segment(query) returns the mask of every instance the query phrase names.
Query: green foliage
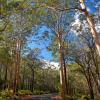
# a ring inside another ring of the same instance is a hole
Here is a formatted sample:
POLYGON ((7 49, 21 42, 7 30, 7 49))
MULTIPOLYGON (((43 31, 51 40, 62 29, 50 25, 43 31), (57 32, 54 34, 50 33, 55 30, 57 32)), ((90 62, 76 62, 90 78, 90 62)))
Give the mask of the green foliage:
POLYGON ((13 95, 13 90, 5 89, 6 90, 2 90, 0 93, 0 96, 3 97, 9 97, 13 95))
POLYGON ((4 41, 4 38, 1 34, 0 37, 0 41, 4 41))
MULTIPOLYGON (((41 25, 46 25, 53 30, 55 34, 56 33, 61 29, 61 30, 65 29, 62 33, 70 33, 66 31, 70 31, 69 27, 71 24, 70 18, 72 20, 70 16, 74 16, 72 14, 76 13, 78 11, 68 12, 69 13, 63 12, 64 13, 61 18, 60 15, 60 11, 59 13, 58 9, 70 8, 71 4, 72 1, 72 7, 73 9, 78 0, 1 0, 0 3, 0 8, 1 6, 0 13, 0 34, 1 32, 0 36, 0 77, 4 78, 5 78, 6 73, 5 68, 6 65, 7 71, 7 80, 2 79, 0 78, 0 87, 3 87, 3 83, 4 84, 8 82, 7 86, 8 84, 10 87, 8 80, 12 81, 14 77, 13 76, 10 80, 10 75, 14 76, 13 75, 14 73, 10 72, 14 70, 14 62, 15 58, 12 52, 14 48, 15 47, 11 47, 14 45, 14 41, 16 37, 20 37, 20 38, 22 45, 20 52, 25 52, 21 49, 26 48, 23 46, 27 45, 26 37, 31 35, 32 34, 37 32, 37 30, 34 31, 33 27, 36 26, 37 28, 37 26, 41 27, 41 25), (4 75, 1 74, 4 73, 4 75)), ((21 64, 20 62, 21 70, 21 74, 20 72, 21 79, 21 83, 23 86, 22 90, 18 90, 18 95, 30 95, 34 94, 35 95, 39 94, 38 95, 51 92, 58 92, 60 87, 60 83, 59 70, 52 69, 50 66, 46 66, 49 68, 45 68, 42 64, 39 57, 40 54, 38 49, 34 49, 29 55, 26 54, 25 53, 23 59, 21 54, 21 64), (23 90, 26 89, 31 89, 28 87, 32 86, 33 84, 33 93, 29 90, 23 90)), ((86 93, 87 91, 87 84, 85 79, 81 70, 81 68, 75 64, 71 64, 68 68, 68 82, 69 92, 71 91, 72 92, 75 88, 75 95, 79 96, 86 93)), ((60 60, 59 59, 59 54, 58 37, 54 37, 52 34, 52 37, 45 32, 42 40, 46 40, 47 38, 51 38, 51 40, 52 44, 48 47, 47 47, 50 52, 51 50, 54 57, 56 61, 60 60)), ((80 49, 75 45, 79 46, 76 42, 78 41, 72 41, 76 43, 75 44, 69 43, 67 48, 66 41, 67 40, 63 41, 65 39, 64 38, 60 41, 66 42, 64 44, 64 48, 63 52, 65 56, 71 56, 70 52, 71 53, 73 53, 73 56, 78 53, 81 53, 83 58, 83 52, 76 49, 76 48, 80 49), (68 51, 67 53, 64 51, 68 51), (69 54, 69 55, 66 54, 70 53, 69 54), (66 49, 69 48, 71 49, 66 49)), ((7 97, 12 95, 12 90, 5 89, 0 92, 0 99, 2 100, 7 97)), ((90 58, 93 58, 90 54, 91 57, 88 59, 90 59, 92 64, 90 65, 94 67, 94 68, 90 67, 94 74, 95 72, 94 70, 95 68, 92 61, 90 58)), ((65 96, 69 100, 76 99, 75 97, 65 96)), ((77 56, 73 57, 75 60, 75 57, 80 59, 82 64, 84 57, 82 60, 76 55, 77 56)), ((82 43, 86 44, 86 41, 82 41, 82 43)), ((83 100, 85 96, 82 96, 81 99, 83 100)), ((99 97, 95 97, 95 98, 99 100, 99 97)), ((62 36, 66 38, 65 34, 62 36)), ((89 61, 85 61, 85 63, 87 62, 89 61)), ((41 33, 40 31, 39 34, 41 33)), ((82 40, 81 38, 80 41, 82 40)), ((95 53, 94 54, 96 57, 95 53)), ((67 58, 66 61, 67 63, 67 58)), ((93 75, 96 76, 98 75, 93 75)))
POLYGON ((33 93, 29 90, 18 90, 18 95, 22 95, 20 96, 25 95, 32 95, 33 93))
POLYGON ((8 61, 9 63, 11 59, 10 56, 9 49, 8 48, 4 46, 5 47, 0 47, 0 62, 4 64, 5 65, 7 65, 8 61))
POLYGON ((69 6, 70 4, 70 0, 66 0, 65 4, 66 8, 67 8, 71 7, 69 6))
POLYGON ((100 96, 96 95, 98 96, 95 96, 95 100, 100 100, 100 96))
POLYGON ((77 97, 73 96, 66 96, 66 100, 77 100, 77 97))
POLYGON ((33 90, 33 92, 32 92, 29 90, 19 90, 17 94, 21 96, 26 95, 39 95, 47 93, 50 93, 48 91, 38 90, 33 90))
POLYGON ((86 96, 87 95, 82 95, 81 98, 77 99, 80 100, 91 100, 90 97, 86 96))
POLYGON ((0 95, 0 100, 7 100, 6 97, 1 97, 0 95))
POLYGON ((39 95, 43 94, 48 93, 48 92, 40 90, 34 90, 33 93, 35 95, 39 95))

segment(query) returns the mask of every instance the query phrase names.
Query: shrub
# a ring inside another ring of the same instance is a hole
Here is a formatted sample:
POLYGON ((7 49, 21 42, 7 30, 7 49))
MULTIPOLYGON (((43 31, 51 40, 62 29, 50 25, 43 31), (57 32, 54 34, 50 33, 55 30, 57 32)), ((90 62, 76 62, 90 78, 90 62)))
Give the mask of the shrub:
POLYGON ((18 95, 32 95, 33 93, 29 90, 19 90, 18 93, 18 95))
POLYGON ((5 100, 7 99, 0 96, 0 100, 5 100))
POLYGON ((73 96, 66 96, 66 100, 77 100, 77 98, 73 96))
POLYGON ((5 89, 6 90, 2 90, 0 93, 0 100, 12 100, 10 98, 13 94, 13 90, 5 89))
POLYGON ((13 90, 5 89, 4 91, 3 89, 0 93, 1 97, 9 97, 13 95, 13 90))
POLYGON ((100 100, 100 96, 95 96, 95 100, 100 100))
POLYGON ((81 95, 83 96, 79 99, 77 100, 91 100, 88 96, 84 95, 81 95))
POLYGON ((34 90, 33 93, 35 95, 40 95, 46 93, 44 91, 40 90, 34 90))

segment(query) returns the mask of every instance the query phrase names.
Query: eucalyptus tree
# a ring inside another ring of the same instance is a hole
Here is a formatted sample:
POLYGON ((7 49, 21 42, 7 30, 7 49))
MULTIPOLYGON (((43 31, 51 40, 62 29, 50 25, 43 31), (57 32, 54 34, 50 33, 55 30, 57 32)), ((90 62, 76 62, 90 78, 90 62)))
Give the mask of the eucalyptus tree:
MULTIPOLYGON (((96 87, 96 91, 98 90, 99 92, 99 86, 98 81, 99 79, 98 74, 99 76, 99 71, 98 64, 99 66, 98 60, 99 62, 98 56, 96 50, 95 44, 93 40, 93 38, 89 32, 89 30, 87 26, 85 27, 86 28, 81 30, 82 32, 82 33, 78 35, 74 41, 74 43, 72 42, 69 43, 68 54, 69 56, 67 57, 71 56, 69 57, 71 58, 67 58, 73 60, 74 63, 74 61, 80 65, 82 72, 84 75, 87 81, 88 87, 90 92, 89 92, 92 100, 94 97, 94 92, 95 92, 93 88, 95 83, 96 87)), ((86 25, 86 23, 84 24, 86 25)))
POLYGON ((2 72, 1 74, 1 76, 3 76, 5 76, 1 78, 4 80, 5 80, 4 87, 5 88, 9 86, 9 80, 10 78, 9 77, 10 69, 12 65, 12 60, 10 50, 10 46, 9 48, 10 43, 11 43, 9 39, 6 39, 9 37, 5 34, 0 34, 0 61, 1 71, 2 71, 2 69, 4 74, 2 75, 2 72), (3 67, 2 68, 2 66, 3 66, 3 67))
POLYGON ((84 11, 84 13, 87 19, 87 21, 89 25, 92 35, 94 39, 97 50, 99 55, 100 55, 100 44, 98 35, 96 30, 95 27, 92 16, 91 16, 87 10, 87 8, 85 4, 84 5, 84 0, 79 0, 81 6, 83 11, 84 11))
MULTIPOLYGON (((50 27, 55 34, 55 37, 53 42, 57 42, 56 41, 58 42, 54 44, 57 45, 58 45, 58 49, 54 49, 56 50, 56 54, 57 54, 57 50, 59 51, 58 56, 59 54, 59 58, 61 69, 61 76, 62 78, 61 83, 63 87, 62 86, 63 90, 61 90, 65 92, 67 89, 68 88, 65 83, 66 83, 66 73, 65 69, 66 71, 65 62, 65 56, 64 58, 65 54, 66 50, 65 51, 66 46, 66 42, 67 34, 70 33, 70 23, 74 20, 70 14, 74 13, 72 12, 74 11, 70 12, 62 11, 61 10, 62 9, 65 9, 62 7, 66 7, 65 4, 66 3, 62 1, 62 2, 61 6, 60 3, 57 7, 53 7, 56 8, 52 10, 51 12, 52 16, 51 14, 51 18, 49 18, 49 21, 48 18, 47 18, 45 22, 47 21, 48 23, 47 25, 50 27), (62 8, 59 10, 56 9, 60 9, 58 8, 62 8), (54 18, 54 22, 53 20, 54 18), (68 18, 69 17, 71 18, 68 18), (51 22, 53 23, 50 23, 51 22)), ((63 94, 62 96, 64 100, 65 93, 61 93, 63 94)), ((50 11, 49 12, 50 14, 50 11)), ((49 17, 50 15, 48 16, 49 17)))
POLYGON ((93 40, 93 38, 89 33, 85 34, 87 33, 83 34, 84 35, 81 34, 79 38, 81 38, 81 40, 82 40, 84 44, 86 44, 87 47, 86 48, 88 49, 89 53, 88 57, 91 61, 91 66, 92 64, 91 69, 92 76, 97 87, 98 93, 100 93, 99 82, 100 78, 99 80, 99 69, 100 71, 99 66, 99 56, 97 54, 95 44, 93 40))
MULTIPOLYGON (((86 54, 87 53, 83 54, 85 53, 81 54, 78 54, 81 56, 75 56, 77 57, 75 61, 81 66, 83 74, 84 74, 87 81, 88 86, 91 99, 94 99, 94 96, 93 85, 91 71, 91 66, 90 62, 91 64, 91 59, 86 58, 90 55, 87 55, 90 53, 86 54)), ((78 50, 78 52, 79 52, 79 51, 78 50)))
MULTIPOLYGON (((80 41, 84 42, 81 44, 80 42, 80 48, 84 48, 83 43, 87 49, 87 51, 88 49, 90 53, 88 54, 90 54, 89 59, 91 59, 91 61, 92 67, 91 67, 93 70, 94 74, 95 72, 94 76, 92 72, 92 74, 94 77, 95 75, 94 80, 97 86, 98 91, 99 93, 99 57, 97 53, 95 43, 93 38, 91 34, 90 33, 90 32, 87 21, 86 22, 86 18, 85 15, 84 17, 82 13, 78 13, 79 16, 76 16, 77 20, 76 23, 76 27, 74 22, 73 27, 72 31, 73 29, 74 31, 72 32, 76 33, 77 40, 79 37, 79 41, 80 41), (77 26, 78 25, 80 26, 77 26)), ((95 23, 97 26, 97 21, 95 23)), ((96 19, 94 18, 94 20, 98 20, 96 19)))
POLYGON ((7 34, 7 35, 9 39, 12 43, 11 45, 10 43, 10 49, 12 56, 13 65, 12 69, 12 71, 14 67, 14 73, 13 73, 15 77, 13 77, 14 81, 14 82, 13 86, 14 85, 13 89, 14 87, 14 91, 15 93, 19 84, 19 80, 20 78, 19 74, 20 70, 21 51, 21 50, 23 46, 23 42, 26 43, 26 36, 30 35, 32 33, 31 30, 32 32, 32 27, 35 25, 39 24, 40 20, 41 11, 37 11, 39 10, 35 9, 37 7, 38 9, 38 5, 37 3, 34 7, 34 3, 36 2, 32 2, 32 0, 31 1, 27 0, 23 0, 19 1, 20 0, 13 0, 15 1, 11 0, 7 1, 6 0, 2 0, 0 6, 1 4, 1 8, 0 23, 0 33, 2 33, 2 35, 7 34))
MULTIPOLYGON (((13 77, 14 81, 13 88, 14 88, 14 92, 16 92, 19 82, 20 76, 19 77, 20 63, 21 55, 21 51, 23 44, 22 44, 24 40, 25 43, 25 39, 26 37, 29 33, 30 32, 31 34, 32 26, 33 26, 32 23, 32 18, 30 14, 31 10, 29 12, 28 9, 29 11, 28 5, 25 0, 20 1, 16 0, 16 1, 11 0, 9 1, 4 0, 4 1, 2 0, 1 3, 1 12, 0 21, 1 25, 0 27, 0 31, 2 35, 6 35, 9 37, 5 39, 12 41, 9 43, 13 43, 8 46, 11 48, 9 48, 12 55, 12 57, 13 65, 11 65, 15 67, 12 67, 12 71, 13 69, 15 73, 13 73, 15 77, 13 77)), ((31 7, 30 5, 29 7, 31 7)))
POLYGON ((31 90, 33 93, 34 88, 35 84, 34 86, 35 80, 35 69, 41 67, 42 65, 42 64, 39 59, 40 50, 37 48, 33 48, 35 49, 31 50, 27 57, 28 57, 29 61, 28 60, 28 65, 31 70, 32 75, 31 82, 31 90))
POLYGON ((5 81, 4 85, 3 85, 5 89, 7 86, 8 84, 9 86, 8 81, 9 81, 8 76, 9 74, 8 73, 10 69, 11 63, 12 63, 11 60, 11 56, 9 52, 9 48, 8 48, 4 46, 0 47, 0 71, 1 71, 0 75, 3 81, 4 80, 5 81), (4 74, 3 75, 3 73, 4 73, 4 74))
MULTIPOLYGON (((57 40, 58 49, 59 53, 59 60, 61 68, 61 76, 62 92, 62 96, 63 100, 65 100, 65 93, 67 89, 66 86, 65 81, 66 83, 66 73, 65 69, 66 69, 65 65, 64 56, 64 48, 65 48, 64 46, 65 44, 63 39, 65 38, 68 31, 69 31, 69 27, 67 27, 67 22, 64 22, 67 20, 66 11, 61 11, 62 8, 63 10, 66 6, 67 1, 62 1, 60 0, 56 1, 58 0, 52 1, 54 0, 48 0, 48 1, 47 3, 43 2, 38 2, 41 4, 45 6, 47 10, 46 9, 47 13, 45 17, 45 18, 42 19, 41 17, 41 21, 42 20, 44 25, 46 24, 52 31, 54 35, 56 40, 57 40), (60 8, 60 12, 59 10, 60 8), (65 26, 66 25, 66 28, 65 26)), ((70 17, 70 14, 69 15, 70 17)))
POLYGON ((64 15, 62 12, 50 11, 48 12, 52 14, 50 16, 49 14, 45 20, 45 23, 47 23, 48 27, 52 30, 53 34, 52 36, 54 37, 54 43, 55 41, 57 46, 56 49, 58 46, 58 55, 59 59, 58 57, 60 63, 61 77, 61 81, 62 91, 61 89, 62 93, 62 96, 63 100, 65 100, 65 96, 67 88, 66 87, 66 68, 64 58, 64 51, 63 53, 64 48, 64 44, 63 37, 65 33, 62 24, 63 26, 62 22, 63 24, 63 19, 61 19, 65 16, 64 15))
MULTIPOLYGON (((79 11, 84 12, 86 16, 91 29, 91 32, 93 35, 96 46, 98 50, 98 52, 100 51, 99 48, 100 47, 98 37, 97 38, 95 27, 93 26, 93 22, 84 4, 83 0, 79 0, 81 5, 84 5, 84 8, 81 9, 78 4, 79 4, 78 0, 37 0, 8 0, 1 0, 1 5, 0 3, 1 8, 0 21, 0 33, 3 35, 7 33, 8 38, 12 41, 11 47, 13 52, 12 51, 13 57, 12 55, 13 61, 13 66, 15 66, 15 74, 16 72, 15 79, 15 84, 14 91, 16 91, 19 83, 18 80, 20 76, 19 75, 20 64, 21 54, 21 50, 23 46, 22 44, 23 40, 25 43, 25 37, 31 33, 32 33, 31 31, 33 27, 33 26, 37 26, 46 25, 51 29, 53 34, 52 36, 54 39, 54 41, 57 40, 57 44, 59 53, 59 59, 61 68, 62 80, 62 94, 63 100, 65 99, 65 94, 66 88, 65 84, 66 74, 64 67, 65 69, 65 57, 64 57, 66 50, 64 50, 66 46, 66 39, 67 33, 72 33, 68 31, 71 29, 70 24, 73 20, 73 15, 79 11)), ((82 28, 78 22, 79 26, 77 34, 79 30, 80 32, 82 28)), ((34 31, 33 32, 34 34, 34 31)))

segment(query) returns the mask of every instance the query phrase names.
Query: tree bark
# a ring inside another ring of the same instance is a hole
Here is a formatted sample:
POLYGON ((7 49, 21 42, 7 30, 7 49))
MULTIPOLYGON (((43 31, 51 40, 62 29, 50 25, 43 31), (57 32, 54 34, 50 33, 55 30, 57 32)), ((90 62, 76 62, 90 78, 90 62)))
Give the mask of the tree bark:
POLYGON ((66 90, 65 77, 64 65, 63 54, 63 48, 62 39, 62 35, 59 33, 58 32, 59 36, 58 34, 59 40, 59 52, 60 56, 59 57, 60 63, 61 77, 61 88, 62 86, 61 93, 62 99, 65 100, 66 94, 66 90))
POLYGON ((87 72, 88 76, 87 80, 90 93, 90 96, 91 100, 94 100, 94 95, 92 82, 91 77, 92 79, 91 75, 89 67, 87 72))
POLYGON ((92 81, 91 78, 92 80, 91 73, 92 75, 90 68, 88 66, 87 72, 84 67, 84 66, 80 64, 80 63, 76 61, 77 64, 81 67, 84 74, 87 82, 90 95, 91 100, 94 100, 94 94, 92 81))
POLYGON ((5 82, 6 82, 4 86, 4 89, 7 88, 7 81, 8 69, 6 64, 5 69, 5 82))
POLYGON ((95 80, 97 86, 98 92, 99 94, 100 92, 100 82, 99 84, 100 80, 99 69, 97 58, 93 57, 95 56, 95 53, 91 52, 92 57, 95 68, 96 75, 95 80))
POLYGON ((31 84, 31 90, 33 93, 34 83, 34 68, 31 68, 32 73, 31 84))
POLYGON ((95 75, 94 74, 91 69, 90 69, 92 76, 96 85, 97 91, 99 94, 100 92, 100 88, 98 82, 98 80, 97 80, 95 75))
POLYGON ((15 47, 16 45, 15 50, 15 73, 14 84, 14 88, 13 91, 14 89, 14 94, 18 91, 20 80, 20 72, 19 74, 20 68, 20 47, 21 49, 20 39, 17 39, 15 45, 16 43, 15 47))
POLYGON ((90 16, 88 12, 84 3, 84 0, 79 0, 81 6, 83 11, 84 11, 84 13, 86 16, 89 27, 91 31, 92 35, 93 38, 98 52, 98 53, 100 57, 100 45, 99 38, 96 31, 93 20, 92 16, 90 16))
MULTIPOLYGON (((63 54, 63 58, 64 66, 64 74, 65 80, 66 90, 66 94, 68 94, 68 83, 67 76, 66 65, 64 56, 64 52, 63 54)), ((64 50, 64 47, 63 48, 64 50)))

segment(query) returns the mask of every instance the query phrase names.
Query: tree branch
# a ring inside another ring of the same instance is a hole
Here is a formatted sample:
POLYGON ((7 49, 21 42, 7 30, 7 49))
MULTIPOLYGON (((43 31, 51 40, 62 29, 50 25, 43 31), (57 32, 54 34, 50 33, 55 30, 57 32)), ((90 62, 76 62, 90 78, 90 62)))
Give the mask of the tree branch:
POLYGON ((2 32, 6 30, 8 23, 9 22, 7 22, 2 30, 1 28, 0 31, 1 32, 2 32))

